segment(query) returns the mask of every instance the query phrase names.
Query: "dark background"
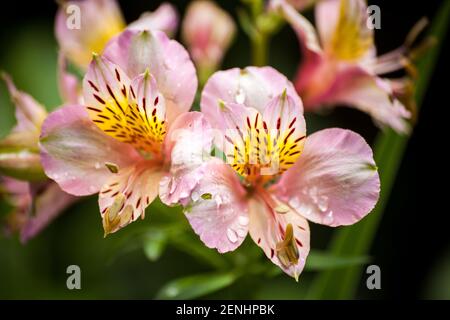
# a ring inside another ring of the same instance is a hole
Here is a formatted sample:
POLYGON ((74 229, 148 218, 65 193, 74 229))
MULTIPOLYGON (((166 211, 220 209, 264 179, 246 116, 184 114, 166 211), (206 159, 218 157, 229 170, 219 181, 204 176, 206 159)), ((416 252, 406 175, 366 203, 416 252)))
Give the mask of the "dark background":
MULTIPOLYGON (((450 298, 450 250, 448 238, 450 232, 448 196, 448 130, 450 123, 447 110, 449 106, 449 49, 447 40, 442 49, 438 63, 420 112, 418 124, 411 137, 387 208, 371 252, 375 261, 382 268, 382 291, 368 291, 362 283, 358 297, 375 299, 396 298, 450 298)), ((52 109, 59 103, 57 96, 35 88, 42 81, 54 84, 55 74, 40 73, 40 69, 32 70, 26 68, 31 64, 43 65, 56 58, 56 43, 53 44, 53 26, 56 4, 52 1, 31 1, 27 3, 20 1, 4 1, 0 10, 0 68, 12 73, 18 86, 32 93, 40 101, 45 101, 52 109), (48 34, 43 43, 27 39, 32 46, 25 47, 17 44, 17 37, 25 38, 34 28, 39 32, 48 34), (55 46, 53 57, 42 57, 32 52, 39 52, 39 45, 55 46), (33 61, 21 61, 19 57, 28 57, 33 61)), ((101 227, 98 221, 84 213, 87 207, 97 200, 93 198, 73 209, 80 215, 68 214, 62 216, 38 238, 23 248, 17 243, 11 245, 11 240, 0 240, 0 298, 49 298, 62 297, 52 293, 31 290, 24 293, 20 284, 7 281, 8 273, 29 274, 29 280, 46 289, 38 279, 40 275, 53 270, 56 282, 64 278, 65 274, 58 274, 60 266, 70 264, 70 246, 89 247, 89 243, 80 239, 83 235, 70 230, 79 231, 88 224, 99 233, 101 227), (32 272, 22 263, 33 260, 32 272), (26 251, 26 260, 17 250, 26 251), (17 259, 17 264, 9 259, 17 259), (61 257, 54 258, 55 253, 61 257)), ((88 294, 85 298, 146 297, 147 287, 130 288, 123 283, 123 289, 131 291, 118 294, 108 293, 108 280, 120 274, 123 278, 118 282, 139 281, 144 278, 150 288, 157 287, 162 280, 155 272, 165 269, 170 277, 176 275, 178 266, 171 265, 171 259, 180 261, 184 256, 175 250, 170 250, 158 267, 148 265, 130 270, 128 264, 138 264, 143 259, 141 255, 131 253, 119 259, 114 272, 99 268, 87 272, 89 277, 103 279, 104 287, 88 294)), ((414 2, 394 1, 368 1, 380 6, 382 14, 382 29, 375 32, 378 51, 382 53, 395 49, 402 41, 414 23, 423 16, 433 17, 441 1, 414 2)), ((353 109, 339 108, 325 118, 312 115, 307 116, 314 127, 340 126, 355 130, 372 141, 377 131, 369 117, 353 109)), ((294 75, 300 56, 297 41, 293 32, 286 26, 272 41, 270 63, 289 77, 294 75)), ((243 67, 250 64, 250 46, 242 30, 225 58, 223 69, 235 66, 243 67)), ((155 9, 160 2, 131 0, 120 2, 127 23, 137 19, 141 12, 155 9)), ((329 230, 315 225, 312 232, 312 246, 325 246, 329 230)), ((217 1, 236 18, 235 9, 241 5, 239 1, 217 1)), ((182 15, 188 1, 172 1, 182 15)), ((278 288, 292 290, 293 284, 287 289, 276 282, 262 289, 268 291, 278 288)), ((200 265, 185 263, 183 270, 202 270, 200 265)), ((7 132, 6 124, 0 120, 1 134, 7 132)), ((1 106, 0 118, 6 117, 4 113, 12 113, 1 106)), ((221 297, 237 297, 225 292, 221 297)), ((81 253, 78 257, 90 258, 81 253)))

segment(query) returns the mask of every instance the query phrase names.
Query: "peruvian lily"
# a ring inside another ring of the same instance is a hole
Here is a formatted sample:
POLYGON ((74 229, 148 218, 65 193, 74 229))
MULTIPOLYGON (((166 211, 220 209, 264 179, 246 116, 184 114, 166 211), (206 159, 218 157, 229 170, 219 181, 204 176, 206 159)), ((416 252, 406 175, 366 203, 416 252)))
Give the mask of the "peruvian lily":
POLYGON ((310 248, 310 232, 307 220, 334 227, 353 224, 368 214, 377 202, 380 186, 379 178, 371 149, 362 137, 352 131, 334 128, 317 132, 307 137, 302 103, 293 86, 285 77, 270 67, 248 67, 243 70, 233 69, 215 73, 206 84, 202 94, 201 111, 215 130, 219 130, 220 134, 216 135, 215 144, 225 155, 226 161, 214 157, 203 164, 203 175, 187 199, 181 199, 185 206, 185 214, 194 230, 208 247, 215 248, 222 253, 234 250, 242 243, 248 233, 269 259, 296 280, 302 271, 310 248))
POLYGON ((73 63, 82 69, 86 68, 91 60, 92 52, 101 53, 107 42, 113 37, 117 35, 125 29, 146 30, 158 30, 163 31, 170 35, 175 33, 178 23, 178 15, 176 10, 171 4, 163 3, 156 11, 143 13, 139 19, 127 26, 121 12, 120 8, 115 0, 85 0, 83 1, 62 1, 55 20, 55 33, 60 47, 65 56, 73 63))
POLYGON ((411 82, 408 78, 391 80, 379 76, 395 71, 410 65, 407 58, 408 48, 404 47, 377 58, 374 42, 373 30, 367 26, 368 17, 367 6, 364 0, 324 0, 317 3, 315 9, 317 27, 320 41, 313 26, 285 0, 278 0, 277 7, 296 32, 298 37, 303 54, 303 59, 296 77, 295 86, 303 100, 306 111, 316 111, 324 107, 330 107, 338 105, 346 105, 354 107, 369 114, 378 125, 390 127, 400 133, 406 133, 411 129, 407 120, 412 116, 408 109, 413 109, 411 96, 411 82))
MULTIPOLYGON (((99 193, 99 203, 105 235, 114 232, 145 215, 145 209, 158 196, 160 181, 173 178, 182 184, 173 187, 182 193, 190 192, 190 183, 183 184, 183 175, 190 172, 189 168, 180 168, 175 172, 170 170, 174 160, 172 152, 178 144, 172 139, 173 133, 190 134, 188 129, 203 121, 200 113, 189 113, 197 88, 197 80, 194 66, 186 50, 177 42, 168 38, 165 33, 158 31, 145 31, 127 30, 107 44, 103 55, 95 55, 83 80, 83 91, 84 105, 75 104, 66 106, 50 115, 44 123, 41 138, 42 159, 46 174, 58 183, 64 191, 79 196, 99 193)), ((186 148, 195 147, 192 142, 186 148)))
POLYGON ((17 124, 9 135, 0 141, 0 173, 4 176, 0 176, 0 195, 3 195, 12 207, 12 211, 6 216, 6 223, 4 227, 8 233, 19 232, 21 241, 24 243, 35 236, 55 218, 74 202, 76 198, 65 193, 53 182, 46 177, 41 166, 38 143, 41 126, 48 113, 45 109, 29 95, 17 89, 7 74, 3 75, 14 104, 17 124))
POLYGON ((233 20, 226 11, 217 6, 213 1, 205 0, 195 0, 188 6, 184 20, 183 19, 182 34, 183 40, 191 54, 193 60, 199 71, 200 78, 202 83, 206 82, 207 78, 217 69, 223 58, 224 54, 230 45, 235 34, 236 28, 233 20))

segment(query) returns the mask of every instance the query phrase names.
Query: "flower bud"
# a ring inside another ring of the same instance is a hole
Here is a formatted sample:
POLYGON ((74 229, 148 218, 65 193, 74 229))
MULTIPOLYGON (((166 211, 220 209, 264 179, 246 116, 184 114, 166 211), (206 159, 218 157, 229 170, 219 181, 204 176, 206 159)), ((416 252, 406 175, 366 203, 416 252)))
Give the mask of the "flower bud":
POLYGON ((210 73, 216 70, 218 66, 221 62, 225 52, 230 45, 235 33, 235 26, 234 22, 227 12, 217 6, 214 2, 206 0, 198 0, 191 3, 187 10, 183 23, 182 30, 182 37, 189 50, 193 60, 196 64, 199 70, 201 81, 208 77, 210 73))

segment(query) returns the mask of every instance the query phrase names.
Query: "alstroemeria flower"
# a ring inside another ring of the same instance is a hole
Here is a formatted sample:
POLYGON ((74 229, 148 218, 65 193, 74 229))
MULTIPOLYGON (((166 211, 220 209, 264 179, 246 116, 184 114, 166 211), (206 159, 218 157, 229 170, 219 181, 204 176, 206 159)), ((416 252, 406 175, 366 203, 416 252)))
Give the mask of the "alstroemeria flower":
POLYGON ((42 123, 47 115, 46 110, 31 96, 17 89, 9 76, 3 76, 15 107, 15 112, 17 123, 10 134, 0 141, 0 173, 4 176, 0 176, 0 194, 12 205, 13 209, 6 217, 6 223, 4 227, 8 233, 19 232, 21 241, 24 243, 36 235, 52 220, 74 202, 76 198, 65 193, 53 182, 46 177, 41 166, 38 143, 42 123))
POLYGON ((9 235, 18 232, 22 243, 26 243, 33 238, 39 233, 52 221, 72 204, 77 201, 77 198, 62 191, 57 184, 49 180, 39 183, 31 183, 7 177, 0 177, 0 195, 3 196, 12 207, 12 211, 6 215, 3 228, 5 233, 9 235))
POLYGON ((83 69, 86 68, 91 60, 92 52, 101 53, 109 40, 124 30, 125 28, 139 30, 158 30, 163 31, 170 35, 174 33, 178 24, 178 15, 176 10, 171 4, 163 3, 158 9, 153 12, 145 12, 139 19, 127 26, 121 12, 120 8, 115 0, 86 0, 82 1, 63 1, 57 13, 55 23, 55 33, 60 47, 65 56, 73 63, 83 69))
MULTIPOLYGON (((173 134, 187 131, 203 121, 201 113, 188 113, 197 89, 197 80, 194 66, 186 50, 177 42, 168 38, 163 32, 126 30, 107 45, 103 56, 95 55, 83 80, 84 105, 69 105, 51 114, 43 126, 41 141, 43 164, 46 174, 57 182, 65 192, 80 196, 99 193, 99 202, 105 234, 114 232, 145 215, 145 209, 158 195, 160 181, 172 176, 171 168, 172 152, 176 145, 172 138, 173 134)), ((175 180, 183 180, 183 169, 175 180)), ((180 192, 190 192, 189 188, 180 192)))
POLYGON ((407 60, 403 49, 377 58, 373 32, 367 25, 368 14, 367 7, 364 0, 324 0, 317 3, 315 9, 319 39, 313 26, 289 4, 282 0, 278 2, 278 7, 297 34, 303 54, 303 59, 296 77, 295 86, 302 98, 305 105, 305 110, 315 111, 323 107, 342 105, 352 106, 370 115, 376 123, 390 127, 399 132, 404 133, 408 132, 410 127, 407 121, 411 114, 402 103, 403 96, 410 91, 411 82, 406 79, 389 80, 378 76, 403 68, 407 60))
POLYGON ((235 69, 215 73, 206 84, 202 94, 201 109, 214 128, 220 130, 221 134, 216 136, 215 142, 225 155, 226 161, 214 158, 204 164, 204 174, 188 199, 185 214, 193 228, 207 246, 223 253, 238 248, 248 233, 269 259, 286 273, 297 279, 303 268, 310 248, 310 234, 307 220, 333 227, 352 224, 360 220, 371 211, 378 199, 380 186, 379 178, 371 149, 360 135, 348 130, 328 129, 317 132, 307 137, 302 103, 290 82, 275 70, 269 67, 249 67, 243 70, 235 69))
POLYGON ((195 0, 188 6, 184 20, 183 19, 182 34, 183 40, 191 54, 193 60, 199 69, 199 74, 208 76, 217 69, 223 58, 224 54, 230 45, 236 30, 235 24, 233 20, 226 11, 217 6, 213 1, 205 0, 195 0))

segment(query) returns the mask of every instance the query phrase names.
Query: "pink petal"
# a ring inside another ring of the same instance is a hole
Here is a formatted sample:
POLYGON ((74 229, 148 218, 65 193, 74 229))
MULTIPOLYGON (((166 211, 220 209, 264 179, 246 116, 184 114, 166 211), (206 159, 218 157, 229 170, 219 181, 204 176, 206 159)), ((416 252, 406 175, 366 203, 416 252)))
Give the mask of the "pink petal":
POLYGON ((98 127, 103 130, 109 130, 111 126, 119 122, 122 126, 126 125, 124 122, 128 108, 128 93, 131 82, 130 79, 120 67, 102 56, 94 56, 94 57, 83 80, 83 94, 85 103, 89 116, 98 127))
POLYGON ((269 102, 264 111, 263 117, 269 129, 275 129, 282 133, 289 132, 290 129, 295 128, 295 131, 302 136, 306 134, 306 124, 303 115, 303 105, 285 93, 283 93, 275 97, 269 102))
POLYGON ((79 196, 97 193, 105 182, 109 179, 112 173, 106 165, 111 164, 120 169, 127 167, 141 158, 135 149, 108 136, 98 129, 90 119, 84 107, 79 105, 68 105, 50 114, 44 123, 41 136, 41 157, 43 166, 47 176, 56 181, 64 191, 79 196))
POLYGON ((323 1, 319 1, 315 6, 315 20, 320 38, 321 43, 325 46, 331 42, 333 36, 338 22, 341 2, 340 0, 327 0, 323 1))
POLYGON ((7 216, 6 223, 6 233, 20 232, 21 243, 25 243, 42 231, 45 227, 69 206, 78 199, 65 193, 55 183, 49 180, 43 183, 29 183, 5 177, 0 177, 0 194, 6 196, 6 200, 13 206, 13 211, 7 216))
POLYGON ((202 93, 201 104, 201 109, 213 127, 218 128, 223 128, 219 102, 244 104, 245 106, 250 107, 262 112, 271 99, 285 91, 300 105, 302 105, 301 101, 292 84, 286 77, 271 67, 248 67, 242 70, 236 68, 223 71, 219 71, 212 75, 206 84, 202 93))
POLYGON ((169 36, 173 36, 175 33, 178 26, 178 14, 176 8, 172 4, 168 3, 163 3, 153 12, 144 12, 139 19, 128 25, 127 29, 136 30, 159 30, 165 32, 169 36))
POLYGON ((304 53, 310 55, 322 55, 323 53, 314 26, 303 16, 299 13, 290 5, 283 1, 281 1, 279 5, 279 9, 284 17, 294 30, 297 35, 301 46, 304 53))
POLYGON ((67 67, 67 62, 65 56, 60 52, 58 56, 58 81, 59 91, 62 99, 64 103, 68 103, 75 104, 80 102, 80 98, 81 92, 80 84, 76 76, 68 72, 67 67))
POLYGON ((257 194, 257 197, 251 199, 249 205, 249 215, 250 219, 249 228, 250 235, 255 243, 262 248, 266 256, 276 265, 280 267, 283 271, 297 280, 304 267, 310 248, 310 234, 307 220, 283 204, 277 199, 266 193, 266 197, 270 197, 269 204, 261 198, 261 194, 257 194), (286 239, 288 227, 293 229, 292 237, 288 243, 282 243, 286 239), (286 256, 288 249, 290 253, 294 253, 289 260, 286 256), (274 208, 274 204, 279 206, 274 208))
POLYGON ((279 181, 273 188, 275 194, 283 201, 287 203, 300 214, 309 220, 314 222, 331 226, 350 225, 360 220, 370 212, 377 202, 380 190, 380 183, 379 178, 371 149, 362 137, 352 131, 334 128, 320 131, 308 137, 306 141, 303 153, 294 166, 284 173, 279 181))
POLYGON ((38 234, 71 205, 79 199, 62 191, 57 184, 53 182, 49 182, 39 194, 35 196, 34 205, 34 215, 29 217, 21 228, 20 235, 21 242, 25 243, 38 234))
POLYGON ((171 165, 170 173, 161 179, 159 195, 162 201, 168 205, 173 205, 179 203, 186 205, 190 198, 192 190, 195 188, 205 173, 205 168, 204 163, 211 158, 210 154, 212 146, 212 142, 213 138, 210 125, 206 121, 203 115, 199 112, 189 112, 178 117, 172 125, 165 140, 165 161, 171 165))
POLYGON ((393 97, 393 93, 388 83, 382 79, 367 73, 364 69, 357 67, 345 69, 337 75, 335 80, 327 91, 325 91, 322 95, 318 96, 313 104, 331 105, 342 104, 352 106, 360 110, 369 114, 374 120, 374 121, 382 126, 388 126, 401 133, 409 133, 410 127, 407 121, 410 117, 410 114, 398 99, 393 97))
POLYGON ((126 30, 122 34, 110 41, 103 54, 112 61, 117 64, 127 73, 129 77, 133 77, 144 72, 148 68, 156 81, 159 89, 163 94, 166 100, 167 115, 170 124, 178 115, 189 110, 194 100, 197 88, 197 78, 194 66, 186 50, 177 41, 169 39, 163 32, 157 31, 144 31, 140 32, 132 30, 126 30))
POLYGON ((232 169, 227 165, 216 159, 210 161, 207 165, 206 172, 208 172, 193 191, 192 196, 192 202, 185 211, 185 214, 195 232, 199 235, 204 244, 210 248, 215 248, 221 253, 235 250, 244 240, 248 232, 248 225, 247 204, 245 198, 245 191, 240 184, 239 180, 232 169))
POLYGON ((145 210, 158 195, 158 190, 159 182, 163 174, 162 168, 151 161, 142 161, 128 167, 119 170, 119 172, 110 176, 101 189, 99 196, 99 204, 102 217, 105 236, 115 232, 141 217, 143 219, 145 216, 145 210))
POLYGON ((55 33, 59 46, 66 57, 82 69, 86 68, 91 60, 92 52, 101 53, 108 40, 120 32, 125 28, 125 23, 118 5, 115 0, 87 0, 83 1, 64 1, 58 10, 55 20, 55 33), (79 26, 74 24, 74 19, 79 17, 80 21, 79 26))
POLYGON ((358 62, 373 58, 376 52, 373 40, 373 29, 367 27, 368 15, 366 0, 347 0, 343 1, 335 0, 327 0, 319 2, 316 8, 316 20, 322 43, 325 52, 330 56, 342 61, 358 62))
POLYGON ((230 44, 234 37, 236 30, 235 24, 232 18, 228 13, 215 3, 211 1, 198 0, 190 3, 186 11, 185 17, 183 21, 182 32, 183 41, 187 46, 192 57, 198 67, 208 69, 212 72, 217 68, 230 44))
POLYGON ((8 90, 15 107, 15 113, 17 124, 12 133, 26 133, 31 138, 35 139, 37 141, 42 123, 47 115, 46 109, 33 98, 33 97, 26 93, 18 90, 15 86, 10 76, 3 72, 2 76, 7 85, 8 90))

